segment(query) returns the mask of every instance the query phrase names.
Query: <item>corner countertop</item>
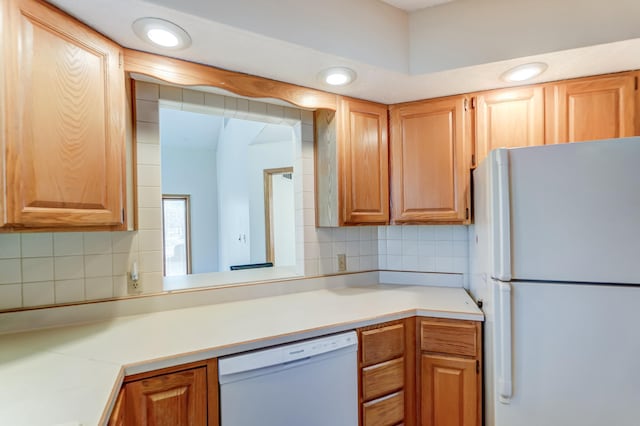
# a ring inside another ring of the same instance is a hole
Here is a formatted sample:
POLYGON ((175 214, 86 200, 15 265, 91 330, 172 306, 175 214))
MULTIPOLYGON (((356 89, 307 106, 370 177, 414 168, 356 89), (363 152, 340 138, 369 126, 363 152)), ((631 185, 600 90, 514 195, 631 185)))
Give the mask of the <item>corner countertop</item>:
POLYGON ((109 321, 0 336, 0 417, 2 424, 37 426, 62 424, 90 426, 104 423, 124 376, 166 367, 351 329, 372 324, 416 315, 482 321, 484 316, 462 288, 386 285, 318 290, 117 318, 109 321))

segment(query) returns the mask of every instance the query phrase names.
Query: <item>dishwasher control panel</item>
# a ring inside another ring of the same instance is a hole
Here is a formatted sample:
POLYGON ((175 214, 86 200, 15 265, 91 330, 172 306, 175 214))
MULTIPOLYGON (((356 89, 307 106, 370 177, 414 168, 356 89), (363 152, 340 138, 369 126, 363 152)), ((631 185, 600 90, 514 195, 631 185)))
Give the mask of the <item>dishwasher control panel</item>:
POLYGON ((225 375, 234 374, 239 372, 257 369, 280 364, 284 364, 353 346, 357 346, 357 335, 355 331, 327 336, 301 342, 297 342, 247 353, 225 357, 219 359, 219 375, 225 375))

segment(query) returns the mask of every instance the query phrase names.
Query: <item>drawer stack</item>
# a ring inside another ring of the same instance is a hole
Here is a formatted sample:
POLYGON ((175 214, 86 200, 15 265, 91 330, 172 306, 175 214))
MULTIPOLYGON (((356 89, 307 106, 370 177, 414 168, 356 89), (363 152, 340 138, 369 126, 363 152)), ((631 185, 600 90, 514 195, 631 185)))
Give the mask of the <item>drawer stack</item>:
POLYGON ((361 426, 385 426, 406 425, 406 417, 410 417, 411 407, 405 407, 405 398, 411 398, 413 391, 408 391, 406 380, 407 364, 412 362, 405 356, 412 351, 408 349, 413 346, 407 337, 407 327, 403 321, 397 321, 359 330, 360 348, 360 382, 361 426))

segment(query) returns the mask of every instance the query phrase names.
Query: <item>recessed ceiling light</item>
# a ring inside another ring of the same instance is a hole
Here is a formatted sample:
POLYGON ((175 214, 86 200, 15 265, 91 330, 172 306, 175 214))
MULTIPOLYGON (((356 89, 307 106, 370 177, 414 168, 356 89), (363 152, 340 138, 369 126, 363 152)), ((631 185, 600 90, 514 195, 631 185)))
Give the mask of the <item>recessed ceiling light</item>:
POLYGON ((191 45, 191 39, 186 31, 172 22, 158 18, 153 18, 148 17, 142 18, 135 21, 132 26, 134 31, 142 40, 155 46, 174 50, 183 49, 191 45))
POLYGON ((341 86, 349 84, 354 81, 357 77, 356 72, 349 68, 343 67, 333 67, 328 69, 324 70, 319 73, 318 78, 324 83, 335 86, 341 86))
POLYGON ((544 72, 548 67, 547 63, 539 62, 535 62, 521 65, 514 67, 502 74, 501 79, 507 82, 520 82, 528 80, 538 76, 544 72))

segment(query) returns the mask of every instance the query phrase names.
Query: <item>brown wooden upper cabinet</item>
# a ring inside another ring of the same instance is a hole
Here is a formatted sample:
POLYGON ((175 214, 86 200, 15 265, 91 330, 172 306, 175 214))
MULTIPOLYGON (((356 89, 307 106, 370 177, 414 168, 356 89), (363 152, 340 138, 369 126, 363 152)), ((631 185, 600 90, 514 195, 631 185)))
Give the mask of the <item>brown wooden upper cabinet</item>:
POLYGON ((394 105, 390 107, 391 196, 392 200, 391 216, 394 223, 469 223, 470 187, 470 148, 468 99, 465 95, 449 98, 394 105))
POLYGON ((544 89, 540 86, 518 88, 498 90, 480 93, 475 98, 475 123, 476 127, 475 140, 476 144, 475 165, 479 164, 492 149, 544 145, 545 140, 544 103, 544 89))
POLYGON ((345 98, 338 98, 337 111, 316 110, 316 160, 317 222, 318 226, 334 226, 368 224, 386 224, 389 220, 388 157, 387 106, 369 102, 345 98))
POLYGON ((2 2, 0 13, 3 27, 0 55, 3 59, 0 75, 0 130, 5 137, 4 166, 0 165, 0 185, 6 188, 4 198, 0 195, 0 227, 15 228, 36 228, 111 227, 121 225, 124 220, 125 85, 119 46, 46 3, 33 0, 10 0, 2 2))
POLYGON ((634 122, 635 108, 635 90, 636 78, 634 73, 624 73, 616 75, 594 77, 552 84, 546 87, 547 143, 563 143, 632 136, 635 134, 634 122))

